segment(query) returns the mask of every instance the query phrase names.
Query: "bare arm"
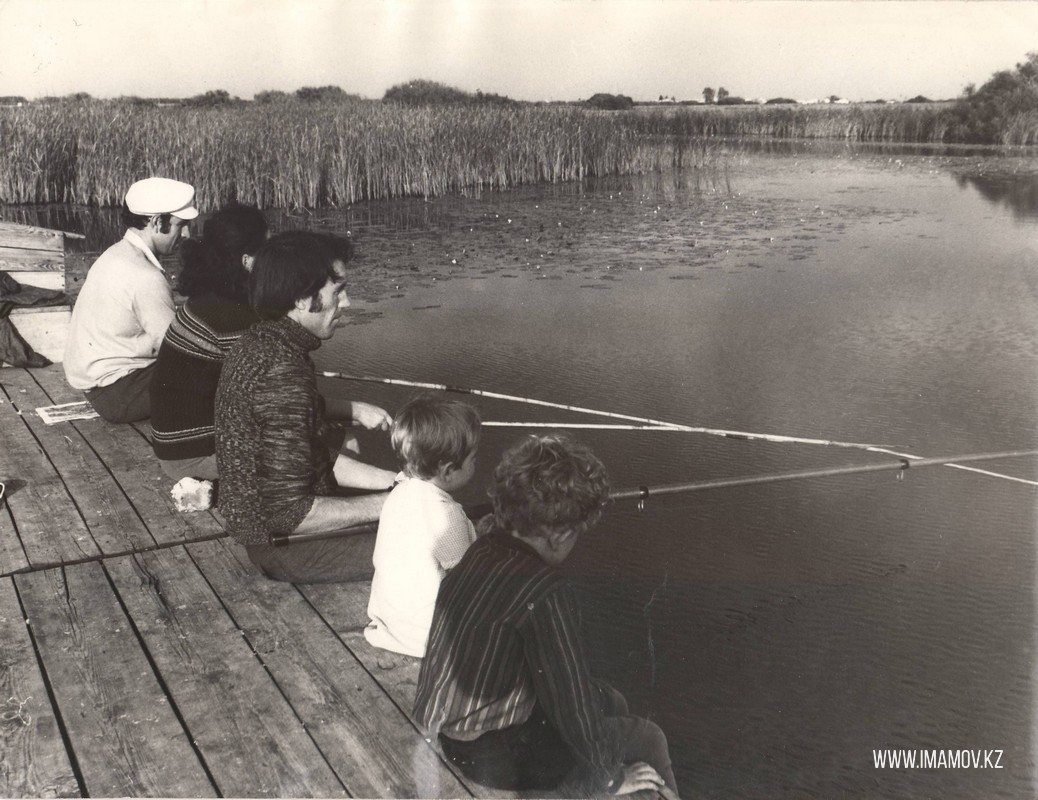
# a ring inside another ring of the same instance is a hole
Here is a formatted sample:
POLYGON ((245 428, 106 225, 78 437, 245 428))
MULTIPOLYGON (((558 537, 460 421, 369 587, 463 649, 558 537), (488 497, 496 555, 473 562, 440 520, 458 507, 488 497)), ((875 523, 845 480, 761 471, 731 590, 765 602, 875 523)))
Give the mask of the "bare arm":
POLYGON ((364 489, 377 491, 391 489, 397 473, 358 461, 341 453, 337 456, 333 469, 333 473, 338 486, 349 488, 364 489))
POLYGON ((319 533, 341 529, 377 520, 388 493, 381 493, 349 498, 320 496, 315 498, 309 512, 295 529, 295 533, 319 533))
POLYGON ((388 430, 393 420, 383 408, 361 401, 354 401, 337 398, 325 398, 325 412, 328 419, 348 422, 372 430, 388 430))

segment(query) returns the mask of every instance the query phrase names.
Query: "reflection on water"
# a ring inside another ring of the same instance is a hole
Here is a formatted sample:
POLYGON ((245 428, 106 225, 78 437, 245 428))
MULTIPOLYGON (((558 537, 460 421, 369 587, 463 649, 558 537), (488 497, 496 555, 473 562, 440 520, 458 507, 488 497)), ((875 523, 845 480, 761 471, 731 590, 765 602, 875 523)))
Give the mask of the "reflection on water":
POLYGON ((1017 216, 1023 218, 1038 218, 1038 174, 1028 175, 996 174, 965 174, 957 176, 957 181, 960 187, 970 187, 977 190, 985 199, 995 204, 1003 205, 1008 208, 1017 216))
MULTIPOLYGON (((359 247, 351 294, 353 322, 316 355, 325 369, 469 386, 694 425, 874 443, 929 456, 1037 448, 1035 376, 1038 365, 1038 266, 1034 225, 1021 225, 1015 198, 1033 198, 1034 186, 973 180, 981 174, 1034 174, 1034 161, 844 147, 823 152, 811 142, 791 151, 731 152, 724 169, 628 177, 467 197, 356 206, 343 212, 292 212, 274 224, 351 232, 359 247)), ((652 499, 643 510, 618 502, 568 563, 584 599, 585 623, 599 670, 667 732, 684 795, 730 798, 877 797, 1029 797, 1034 795, 1035 487, 998 478, 937 467, 910 472, 901 482, 885 472, 652 499), (1002 749, 1002 770, 878 770, 873 749, 1002 749)), ((805 445, 779 445, 671 432, 580 432, 604 458, 617 489, 861 462, 880 457, 805 445)), ((588 418, 537 407, 479 400, 484 419, 560 423, 588 418)), ((488 471, 515 431, 487 427, 480 455, 481 473, 463 499, 480 499, 488 471)), ((397 407, 408 394, 398 388, 328 383, 327 389, 397 407)), ((1038 480, 1038 458, 987 464, 994 473, 1038 480)), ((104 213, 91 210, 84 219, 98 231, 104 213)))

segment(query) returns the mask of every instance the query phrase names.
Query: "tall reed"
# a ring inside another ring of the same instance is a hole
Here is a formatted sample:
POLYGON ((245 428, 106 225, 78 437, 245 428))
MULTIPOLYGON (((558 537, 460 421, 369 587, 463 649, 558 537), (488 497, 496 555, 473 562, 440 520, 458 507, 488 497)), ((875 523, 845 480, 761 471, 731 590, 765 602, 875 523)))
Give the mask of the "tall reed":
MULTIPOLYGON (((838 138, 859 141, 941 142, 948 134, 950 116, 937 105, 691 107, 656 111, 602 112, 571 106, 482 106, 414 108, 376 102, 252 104, 205 108, 182 107, 150 108, 114 102, 93 102, 0 109, 0 203, 73 203, 105 206, 118 205, 128 185, 143 176, 158 174, 193 182, 203 208, 237 200, 265 207, 319 207, 406 196, 431 197, 470 188, 501 189, 527 183, 577 180, 593 176, 646 172, 693 164, 701 167, 716 161, 712 139, 723 137, 838 138)), ((1006 135, 1014 142, 1035 143, 1038 124, 1033 116, 1022 115, 1006 135)))

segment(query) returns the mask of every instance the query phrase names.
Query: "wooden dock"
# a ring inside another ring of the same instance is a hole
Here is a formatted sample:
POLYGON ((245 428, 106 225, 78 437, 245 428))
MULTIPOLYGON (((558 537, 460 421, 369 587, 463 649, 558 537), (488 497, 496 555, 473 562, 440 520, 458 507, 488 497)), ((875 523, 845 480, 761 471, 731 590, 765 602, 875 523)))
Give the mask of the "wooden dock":
POLYGON ((0 507, 0 763, 0 797, 80 796, 243 797, 509 797, 467 781, 443 760, 410 717, 418 663, 376 651, 363 638, 369 583, 303 587, 273 582, 260 575, 237 544, 225 536, 216 512, 177 513, 170 498, 170 484, 151 453, 147 425, 113 425, 97 419, 45 424, 34 409, 83 399, 65 383, 60 366, 36 370, 0 369, 0 479, 7 484, 7 499, 0 507))

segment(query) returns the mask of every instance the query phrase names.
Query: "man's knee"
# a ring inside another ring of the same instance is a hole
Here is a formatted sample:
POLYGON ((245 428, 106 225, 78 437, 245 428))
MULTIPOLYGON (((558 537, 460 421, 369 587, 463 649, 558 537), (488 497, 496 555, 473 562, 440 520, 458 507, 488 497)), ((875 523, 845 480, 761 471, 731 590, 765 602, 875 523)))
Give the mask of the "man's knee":
POLYGON ((629 763, 643 760, 661 772, 670 768, 669 746, 665 735, 661 728, 655 723, 640 717, 628 716, 607 718, 606 722, 607 726, 616 728, 624 743, 624 762, 629 763))

